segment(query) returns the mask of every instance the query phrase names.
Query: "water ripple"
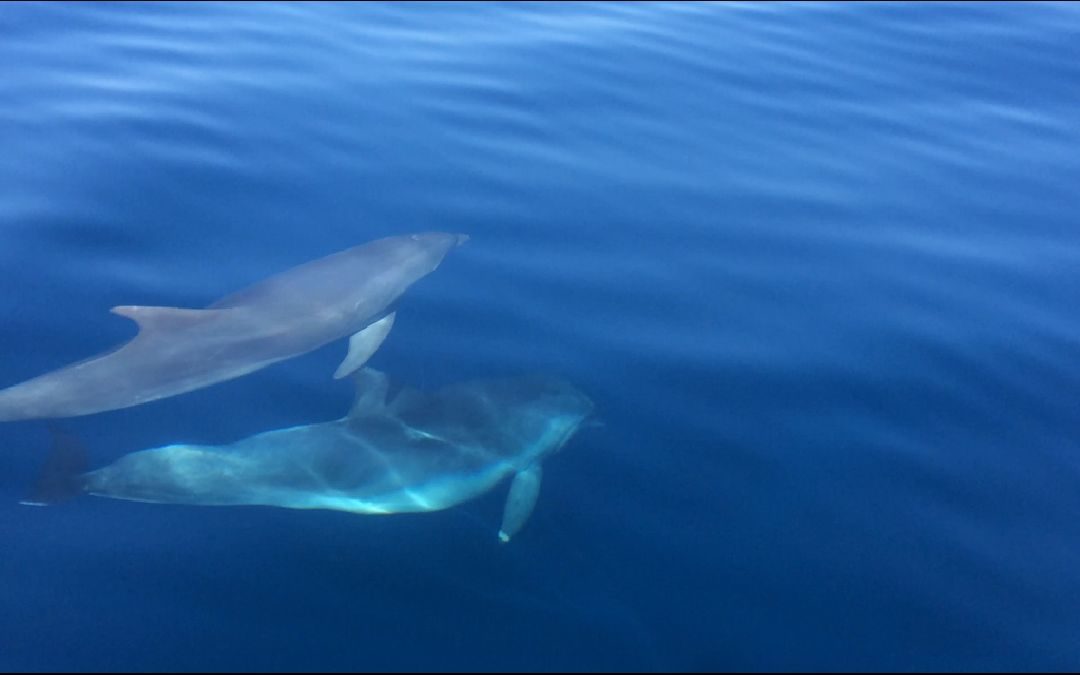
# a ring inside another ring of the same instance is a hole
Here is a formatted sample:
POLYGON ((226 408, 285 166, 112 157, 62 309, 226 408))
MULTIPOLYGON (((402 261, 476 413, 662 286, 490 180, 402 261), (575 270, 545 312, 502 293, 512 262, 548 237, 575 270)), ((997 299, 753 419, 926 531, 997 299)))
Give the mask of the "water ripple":
MULTIPOLYGON (((114 304, 198 305, 292 265, 386 234, 431 229, 468 232, 473 240, 406 296, 378 366, 423 384, 535 370, 566 374, 596 399, 607 427, 558 458, 530 529, 535 547, 515 563, 560 592, 543 599, 528 585, 497 588, 478 570, 505 560, 455 534, 443 569, 422 554, 411 568, 435 589, 486 600, 454 609, 456 642, 430 637, 448 629, 419 610, 438 600, 398 604, 407 581, 372 590, 364 610, 428 632, 424 641, 385 621, 375 637, 353 629, 371 616, 339 609, 340 597, 314 583, 281 596, 279 575, 302 578, 311 571, 255 564, 234 551, 215 573, 266 589, 268 607, 236 608, 236 625, 260 625, 276 636, 297 632, 323 645, 333 670, 374 662, 401 666, 400 644, 452 650, 439 664, 451 668, 607 668, 637 654, 659 669, 1052 669, 1075 666, 1079 484, 1080 244, 1078 240, 1080 14, 1073 3, 13 3, 0 12, 0 186, 1 384, 42 372, 128 336, 132 328, 106 312, 114 304), (604 643, 551 653, 542 636, 576 635, 591 622, 603 622, 604 643), (294 618, 304 588, 332 619, 314 631, 294 618), (476 627, 491 624, 504 611, 502 646, 476 627)), ((160 632, 139 624, 138 576, 204 568, 199 544, 173 569, 152 537, 130 558, 132 597, 101 627, 99 585, 64 581, 54 541, 36 539, 51 526, 115 563, 103 541, 174 516, 174 530, 196 541, 212 528, 231 542, 237 526, 265 545, 275 516, 207 516, 86 507, 77 532, 57 513, 6 515, 19 548, 6 577, 29 581, 21 602, 46 607, 50 588, 78 586, 65 628, 42 619, 41 632, 78 646, 74 657, 42 652, 19 618, 0 612, 0 628, 19 648, 0 651, 0 664, 49 669, 117 666, 100 637, 109 626, 138 647, 123 668, 250 666, 265 636, 228 626, 215 650, 194 661, 182 626, 201 625, 207 611, 161 589, 160 632)), ((236 383, 119 414, 73 421, 104 453, 175 440, 176 433, 221 438, 341 410, 328 376, 341 356, 336 346, 236 383)), ((362 526, 394 542, 343 550, 358 578, 426 538, 380 523, 362 526)), ((6 495, 30 482, 33 456, 5 457, 6 495)), ((310 668, 309 645, 283 638, 278 667, 310 668)), ((214 599, 213 583, 183 576, 214 599)), ((326 538, 342 521, 316 520, 326 538)), ((98 569, 102 588, 122 583, 98 569)))

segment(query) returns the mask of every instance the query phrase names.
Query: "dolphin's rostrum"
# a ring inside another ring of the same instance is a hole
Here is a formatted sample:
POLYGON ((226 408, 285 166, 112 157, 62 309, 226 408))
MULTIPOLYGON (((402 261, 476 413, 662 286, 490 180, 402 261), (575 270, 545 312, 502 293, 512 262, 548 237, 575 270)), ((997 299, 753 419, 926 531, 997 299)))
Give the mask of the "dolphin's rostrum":
POLYGON ((467 240, 466 234, 424 233, 380 239, 298 266, 226 297, 203 309, 119 305, 111 311, 137 321, 139 334, 116 350, 26 381, 0 391, 0 420, 77 416, 124 408, 193 390, 250 373, 278 361, 303 354, 339 338, 351 336, 348 354, 334 376, 339 378, 359 368, 378 348, 393 323, 395 300, 416 281, 433 271, 449 251, 467 240))
MULTIPOLYGON (((481 495, 513 475, 499 536, 505 543, 524 526, 538 498, 542 460, 562 448, 594 410, 591 400, 565 380, 545 375, 465 382, 430 393, 404 388, 391 397, 386 376, 367 367, 356 374, 358 396, 349 414, 339 420, 264 432, 225 446, 179 444, 133 452, 110 465, 75 477, 49 476, 41 494, 23 503, 48 503, 50 486, 72 486, 71 492, 146 502, 198 505, 262 505, 301 509, 331 509, 364 514, 380 514, 442 510, 481 495)), ((51 466, 72 467, 77 461, 53 461, 51 466)))

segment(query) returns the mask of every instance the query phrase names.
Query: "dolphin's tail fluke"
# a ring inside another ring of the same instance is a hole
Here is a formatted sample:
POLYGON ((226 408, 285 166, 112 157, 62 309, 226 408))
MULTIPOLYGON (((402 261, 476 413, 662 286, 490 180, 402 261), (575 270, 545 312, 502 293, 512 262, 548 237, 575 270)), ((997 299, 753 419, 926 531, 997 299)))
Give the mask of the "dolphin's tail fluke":
POLYGON ((46 458, 40 475, 30 495, 19 503, 24 505, 43 506, 57 503, 76 497, 84 492, 85 482, 83 475, 86 469, 86 454, 83 445, 72 435, 61 432, 55 429, 50 429, 53 442, 52 447, 46 458))

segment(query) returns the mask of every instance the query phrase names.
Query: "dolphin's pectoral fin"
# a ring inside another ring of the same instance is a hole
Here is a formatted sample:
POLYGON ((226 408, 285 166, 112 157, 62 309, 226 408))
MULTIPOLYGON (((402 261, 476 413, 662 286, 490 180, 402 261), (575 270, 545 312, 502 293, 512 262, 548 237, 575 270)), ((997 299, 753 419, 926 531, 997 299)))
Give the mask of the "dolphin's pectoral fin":
POLYGON ((365 416, 384 412, 389 383, 386 374, 371 368, 363 368, 354 375, 356 386, 356 397, 348 415, 350 419, 361 418, 365 416))
POLYGON ((499 540, 505 543, 522 528, 530 516, 534 508, 538 497, 542 475, 541 465, 537 462, 516 474, 511 485, 505 508, 501 527, 498 533, 499 540))
POLYGON ((175 330, 216 318, 231 311, 227 309, 216 310, 210 309, 195 309, 153 306, 124 305, 111 308, 112 313, 132 319, 138 324, 140 332, 149 331, 166 331, 175 330))
POLYGON ((334 373, 334 378, 339 379, 357 370, 372 356, 386 338, 394 322, 395 313, 390 313, 381 319, 367 326, 350 337, 348 353, 345 358, 334 373))

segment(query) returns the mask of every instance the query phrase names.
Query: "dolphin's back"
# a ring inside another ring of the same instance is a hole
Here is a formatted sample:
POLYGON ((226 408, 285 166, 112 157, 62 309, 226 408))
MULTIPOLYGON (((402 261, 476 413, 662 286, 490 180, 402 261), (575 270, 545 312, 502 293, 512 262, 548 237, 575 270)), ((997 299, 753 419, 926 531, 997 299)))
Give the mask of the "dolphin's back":
POLYGON ((385 239, 331 254, 319 259, 302 264, 270 277, 223 297, 209 305, 206 309, 224 309, 240 307, 254 307, 269 309, 297 302, 311 302, 311 298, 324 298, 328 296, 339 296, 343 293, 353 294, 366 277, 382 268, 391 266, 395 261, 387 258, 385 252, 391 248, 385 239))
POLYGON ((434 269, 448 250, 442 249, 432 251, 418 235, 389 237, 359 245, 292 268, 228 295, 209 305, 207 309, 251 308, 257 311, 286 314, 306 310, 314 300, 328 307, 339 305, 342 312, 355 310, 358 301, 362 301, 368 314, 377 315, 408 286, 434 269))

